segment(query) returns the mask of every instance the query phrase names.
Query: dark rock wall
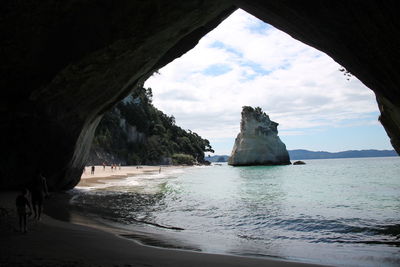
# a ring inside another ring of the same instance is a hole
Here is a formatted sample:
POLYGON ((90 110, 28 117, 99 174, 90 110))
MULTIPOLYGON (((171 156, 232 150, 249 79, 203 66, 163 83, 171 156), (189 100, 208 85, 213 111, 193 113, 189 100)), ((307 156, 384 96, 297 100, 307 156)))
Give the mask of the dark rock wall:
POLYGON ((92 1, 2 1, 0 14, 1 44, 1 65, 0 130, 2 134, 0 156, 0 188, 13 188, 28 184, 36 170, 41 170, 48 179, 49 186, 55 190, 72 188, 79 180, 94 132, 102 113, 133 90, 137 84, 141 84, 156 70, 191 49, 203 35, 214 28, 236 9, 227 1, 112 1, 106 0, 92 1))
POLYGON ((385 127, 395 149, 400 153, 400 76, 396 74, 400 63, 400 27, 398 18, 399 2, 394 0, 377 1, 315 0, 302 1, 228 0, 196 0, 174 1, 154 0, 144 1, 74 0, 56 1, 52 0, 32 1, 3 0, 1 4, 0 15, 0 87, 0 129, 2 136, 0 143, 0 189, 14 188, 29 184, 36 170, 40 169, 48 178, 50 187, 56 190, 71 189, 79 180, 95 128, 102 113, 142 83, 155 71, 192 48, 202 36, 214 28, 235 9, 235 4, 300 40, 325 52, 357 77, 376 93, 381 113, 380 120, 385 127))

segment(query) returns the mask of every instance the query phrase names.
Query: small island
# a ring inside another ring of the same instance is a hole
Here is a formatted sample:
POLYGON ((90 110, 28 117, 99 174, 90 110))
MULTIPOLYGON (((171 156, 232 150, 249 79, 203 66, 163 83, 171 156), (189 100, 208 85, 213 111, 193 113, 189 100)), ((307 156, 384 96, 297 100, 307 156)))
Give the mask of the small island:
POLYGON ((240 132, 237 137, 230 157, 228 163, 229 165, 236 166, 267 165, 287 165, 291 164, 288 152, 285 145, 279 138, 277 127, 279 124, 270 120, 269 116, 259 107, 253 108, 248 106, 244 106, 241 113, 242 118, 241 119, 240 132))

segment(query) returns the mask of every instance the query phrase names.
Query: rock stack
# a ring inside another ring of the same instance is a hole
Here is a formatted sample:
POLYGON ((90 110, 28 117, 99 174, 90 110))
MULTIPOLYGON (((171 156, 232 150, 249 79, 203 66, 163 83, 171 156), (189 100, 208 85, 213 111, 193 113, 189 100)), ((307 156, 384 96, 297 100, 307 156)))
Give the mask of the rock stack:
POLYGON ((286 165, 291 164, 288 152, 285 145, 278 136, 277 123, 270 120, 268 115, 259 107, 255 108, 244 106, 242 112, 240 132, 237 137, 230 157, 228 163, 229 165, 238 166, 265 165, 286 165))

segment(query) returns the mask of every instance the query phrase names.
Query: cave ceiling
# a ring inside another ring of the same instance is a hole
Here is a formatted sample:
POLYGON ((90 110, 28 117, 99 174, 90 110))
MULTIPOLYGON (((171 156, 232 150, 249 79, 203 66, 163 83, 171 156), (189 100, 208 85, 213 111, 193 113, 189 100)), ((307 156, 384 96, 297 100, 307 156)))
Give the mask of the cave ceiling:
POLYGON ((375 93, 381 114, 380 119, 396 151, 400 153, 400 76, 396 74, 400 66, 400 25, 398 17, 399 3, 395 1, 287 1, 244 0, 130 1, 71 1, 18 1, 4 0, 0 11, 1 85, 0 125, 3 136, 1 143, 0 189, 20 187, 29 184, 36 172, 41 171, 49 178, 49 186, 55 190, 70 189, 78 183, 96 127, 103 113, 141 84, 154 72, 194 47, 200 39, 239 7, 297 39, 326 53, 353 74, 375 93))

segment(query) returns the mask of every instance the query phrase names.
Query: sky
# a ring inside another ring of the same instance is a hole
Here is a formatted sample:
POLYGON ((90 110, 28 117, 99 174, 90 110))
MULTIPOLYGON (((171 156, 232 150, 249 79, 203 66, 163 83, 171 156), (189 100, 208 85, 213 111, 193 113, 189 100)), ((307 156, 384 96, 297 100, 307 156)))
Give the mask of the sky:
POLYGON ((242 106, 259 106, 269 115, 270 119, 278 123, 279 136, 289 150, 298 149, 334 152, 348 150, 375 149, 392 149, 386 133, 378 120, 379 113, 374 94, 354 76, 348 77, 338 70, 342 67, 325 54, 294 39, 285 33, 239 9, 199 41, 198 45, 160 70, 146 81, 145 86, 153 89, 153 104, 165 113, 175 117, 177 125, 185 129, 190 129, 210 141, 216 155, 230 155, 236 137, 239 132, 242 106))

